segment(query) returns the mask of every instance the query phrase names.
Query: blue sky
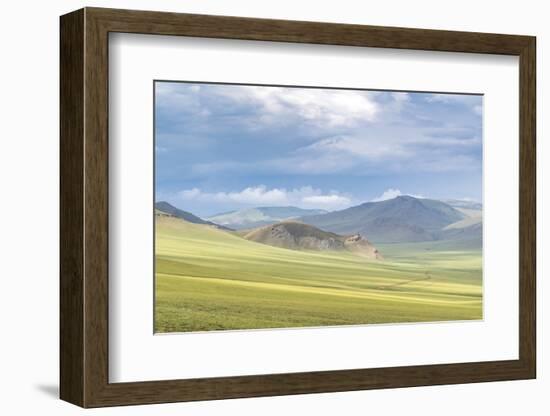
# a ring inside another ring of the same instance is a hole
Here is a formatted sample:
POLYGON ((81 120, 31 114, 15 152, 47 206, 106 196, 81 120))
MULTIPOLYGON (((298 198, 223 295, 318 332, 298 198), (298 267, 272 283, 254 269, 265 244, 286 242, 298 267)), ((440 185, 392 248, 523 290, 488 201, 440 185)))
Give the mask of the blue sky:
POLYGON ((482 96, 471 95, 392 92, 168 82, 155 82, 156 110, 155 141, 156 175, 156 200, 166 200, 182 209, 204 216, 237 209, 259 206, 296 206, 304 208, 341 209, 367 201, 386 199, 404 194, 440 199, 447 198, 482 200, 482 96))

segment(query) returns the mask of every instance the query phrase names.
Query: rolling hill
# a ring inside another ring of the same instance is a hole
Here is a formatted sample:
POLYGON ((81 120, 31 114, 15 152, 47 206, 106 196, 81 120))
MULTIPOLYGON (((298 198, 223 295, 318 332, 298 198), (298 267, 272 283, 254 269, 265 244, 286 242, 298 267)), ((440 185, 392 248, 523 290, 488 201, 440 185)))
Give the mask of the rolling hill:
POLYGON ((157 215, 167 214, 177 218, 182 219, 191 223, 209 225, 218 228, 226 230, 232 230, 232 229, 215 223, 213 222, 204 220, 197 216, 191 213, 177 208, 165 201, 155 202, 155 211, 157 215))
POLYGON ((445 238, 444 228, 449 225, 464 220, 468 215, 441 201, 417 198, 410 196, 399 196, 393 199, 377 202, 369 202, 343 210, 320 215, 301 217, 300 221, 314 226, 323 230, 341 234, 352 234, 359 233, 366 236, 369 240, 375 243, 387 243, 433 241, 445 238))
POLYGON ((327 213, 327 211, 319 209, 306 209, 290 206, 284 207, 259 207, 227 212, 208 217, 207 220, 219 224, 230 227, 237 230, 242 229, 255 228, 261 226, 278 222, 290 219, 312 215, 318 215, 327 213))
POLYGON ((464 201, 455 201, 451 200, 449 203, 453 205, 456 209, 465 215, 464 219, 448 225, 444 227, 441 233, 440 238, 444 240, 458 240, 465 246, 481 248, 482 247, 483 227, 483 217, 482 204, 476 202, 464 201))
POLYGON ((320 230, 312 226, 298 222, 292 221, 286 221, 261 227, 251 231, 243 237, 248 240, 277 247, 298 250, 333 251, 348 251, 367 258, 382 260, 382 256, 378 251, 369 241, 357 234, 350 236, 341 236, 337 234, 320 230))
POLYGON ((482 225, 481 221, 476 221, 476 222, 466 226, 454 226, 456 223, 444 228, 441 235, 440 239, 445 240, 467 239, 478 240, 481 244, 482 232, 482 225))
POLYGON ((367 261, 346 250, 319 251, 307 250, 291 250, 258 243, 207 225, 191 223, 168 215, 157 215, 156 219, 155 270, 155 333, 198 331, 329 326, 386 323, 423 322, 482 319, 482 261, 479 251, 466 250, 452 251, 436 249, 438 244, 426 243, 404 245, 388 244, 383 248, 384 254, 388 253, 384 261, 367 261))

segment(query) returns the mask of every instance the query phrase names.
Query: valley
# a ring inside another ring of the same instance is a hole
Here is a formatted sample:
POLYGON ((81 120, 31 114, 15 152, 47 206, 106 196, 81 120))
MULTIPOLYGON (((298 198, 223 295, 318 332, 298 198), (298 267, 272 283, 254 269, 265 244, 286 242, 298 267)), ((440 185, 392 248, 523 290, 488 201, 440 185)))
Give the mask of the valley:
MULTIPOLYGON (((276 223, 274 227, 261 226, 247 231, 232 231, 212 223, 193 222, 159 211, 156 216, 156 289, 155 332, 173 332, 352 325, 482 319, 482 258, 478 236, 469 234, 464 238, 441 240, 387 242, 371 240, 368 235, 359 235, 371 254, 366 256, 345 246, 347 236, 288 220, 276 223), (272 241, 271 228, 278 228, 284 237, 272 241), (373 255, 375 248, 380 257, 373 255)), ((463 221, 467 215, 451 213, 450 223, 440 228, 463 221)), ((467 222, 450 229, 461 230, 472 225, 467 222)))

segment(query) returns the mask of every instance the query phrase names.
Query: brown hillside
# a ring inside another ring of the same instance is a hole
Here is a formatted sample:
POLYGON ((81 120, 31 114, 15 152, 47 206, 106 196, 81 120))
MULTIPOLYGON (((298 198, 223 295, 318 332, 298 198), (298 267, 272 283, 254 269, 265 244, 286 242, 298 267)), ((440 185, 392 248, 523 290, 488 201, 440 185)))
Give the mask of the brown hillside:
POLYGON ((295 250, 338 251, 345 250, 367 258, 376 259, 382 259, 381 255, 375 247, 367 240, 362 237, 358 234, 351 236, 343 236, 333 233, 324 231, 310 225, 292 221, 286 221, 262 227, 253 230, 244 235, 245 239, 252 241, 277 247, 295 250))

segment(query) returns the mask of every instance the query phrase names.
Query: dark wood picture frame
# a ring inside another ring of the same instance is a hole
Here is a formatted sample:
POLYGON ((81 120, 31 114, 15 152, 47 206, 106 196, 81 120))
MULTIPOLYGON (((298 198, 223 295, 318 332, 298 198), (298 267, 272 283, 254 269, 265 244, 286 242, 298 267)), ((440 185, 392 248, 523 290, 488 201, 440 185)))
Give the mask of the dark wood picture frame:
POLYGON ((535 147, 536 109, 536 41, 534 37, 523 36, 307 22, 93 8, 85 8, 60 17, 60 58, 61 73, 60 110, 61 159, 60 298, 60 395, 62 399, 83 407, 92 407, 343 391, 536 378, 536 372, 536 256, 536 151, 535 147), (355 46, 508 55, 518 56, 520 69, 519 136, 520 172, 519 359, 515 360, 298 373, 123 383, 109 383, 108 374, 108 106, 108 34, 115 32, 355 46))

